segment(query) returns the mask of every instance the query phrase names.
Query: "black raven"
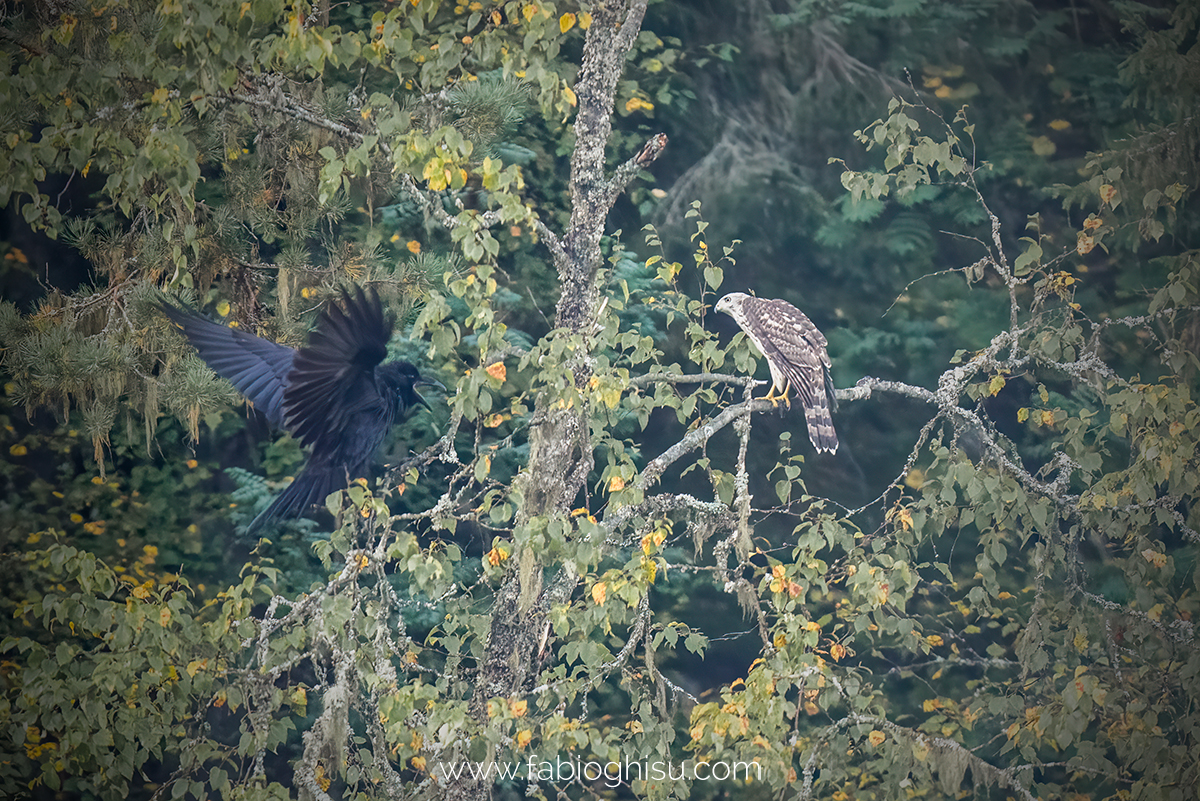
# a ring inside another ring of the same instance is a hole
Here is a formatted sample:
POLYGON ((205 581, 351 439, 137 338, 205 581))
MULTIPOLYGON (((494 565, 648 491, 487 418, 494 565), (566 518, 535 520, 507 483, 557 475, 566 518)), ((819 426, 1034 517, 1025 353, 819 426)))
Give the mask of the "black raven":
POLYGON ((416 389, 420 386, 446 387, 434 380, 422 378, 413 364, 403 361, 383 362, 393 323, 385 316, 378 295, 358 287, 356 293, 343 292, 339 301, 327 303, 306 346, 294 349, 212 321, 196 313, 162 302, 162 309, 214 371, 231 382, 275 427, 286 429, 311 451, 303 470, 247 528, 249 535, 271 520, 299 517, 366 470, 371 458, 396 420, 403 419, 417 404, 430 408, 416 389))

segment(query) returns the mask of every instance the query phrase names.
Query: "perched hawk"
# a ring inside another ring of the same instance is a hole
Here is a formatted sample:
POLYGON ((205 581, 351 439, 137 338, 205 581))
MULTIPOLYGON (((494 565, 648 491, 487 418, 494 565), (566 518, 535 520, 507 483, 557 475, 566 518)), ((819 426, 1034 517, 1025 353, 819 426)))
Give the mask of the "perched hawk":
POLYGON ((818 452, 836 453, 838 441, 831 417, 831 407, 836 411, 836 400, 829 370, 830 362, 826 349, 826 339, 805 314, 783 300, 758 298, 741 293, 730 293, 720 299, 714 308, 731 316, 765 358, 771 373, 773 385, 766 398, 774 403, 778 398, 790 403, 789 392, 793 390, 804 408, 810 439, 818 452))

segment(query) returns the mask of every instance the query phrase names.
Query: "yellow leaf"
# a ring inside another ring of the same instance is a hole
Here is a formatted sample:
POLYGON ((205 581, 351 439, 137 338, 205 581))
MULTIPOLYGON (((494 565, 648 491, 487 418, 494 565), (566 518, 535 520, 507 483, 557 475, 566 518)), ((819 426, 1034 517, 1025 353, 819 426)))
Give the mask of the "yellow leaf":
POLYGON ((988 387, 988 394, 991 396, 995 396, 1004 388, 1006 381, 1002 375, 998 374, 990 380, 988 387))
POLYGON ((1040 415, 1041 419, 1041 424, 1045 426, 1054 426, 1054 412, 1050 410, 1043 410, 1040 415))
POLYGON ((868 740, 872 745, 877 747, 885 741, 886 736, 883 732, 876 730, 872 730, 868 736, 868 740))
POLYGON ((1062 119, 1056 119, 1047 124, 1051 129, 1057 131, 1063 131, 1068 129, 1072 126, 1070 122, 1062 119))
POLYGON ((584 10, 579 16, 579 21, 580 27, 584 30, 589 29, 592 22, 592 15, 584 10))
POLYGON ((526 21, 531 21, 533 17, 538 11, 538 7, 533 4, 528 4, 522 8, 522 14, 526 21))
POLYGON ((559 20, 559 25, 561 33, 565 33, 571 29, 576 23, 576 15, 572 13, 564 13, 559 20))
POLYGON ((1031 146, 1033 151, 1037 156, 1047 157, 1053 155, 1057 149, 1055 143, 1045 136, 1039 136, 1032 139, 1031 146))
POLYGON ((607 583, 602 581, 594 583, 591 590, 592 598, 597 605, 602 605, 605 603, 607 590, 607 583))
POLYGON ((1085 255, 1093 250, 1095 246, 1094 237, 1084 232, 1077 232, 1077 239, 1076 252, 1081 255, 1085 255))
POLYGON ((518 747, 523 748, 529 745, 532 739, 531 731, 527 730, 520 730, 516 736, 516 740, 518 747))
POLYGON ((1148 548, 1142 551, 1141 556, 1157 568, 1161 568, 1165 566, 1167 561, 1166 555, 1148 548))
POLYGON ((506 380, 506 368, 503 362, 497 362, 490 365, 486 368, 486 373, 491 377, 502 382, 506 380))
POLYGON ((28 452, 26 445, 17 444, 10 447, 9 451, 10 455, 17 456, 25 456, 28 452))
POLYGON ((575 107, 577 104, 577 98, 572 89, 568 86, 563 88, 563 94, 570 106, 575 107))
POLYGON ((609 486, 609 492, 618 492, 625 488, 625 480, 619 476, 614 476, 610 479, 609 486))
POLYGON ((526 700, 522 699, 521 700, 517 700, 510 703, 510 708, 514 717, 523 717, 527 713, 528 703, 526 700))
POLYGON ((831 645, 829 650, 830 656, 834 661, 840 661, 841 658, 844 658, 847 653, 845 647, 839 643, 835 643, 831 645))
POLYGON ((1117 197, 1117 190, 1111 184, 1104 184, 1099 189, 1099 193, 1101 198, 1104 203, 1109 204, 1117 197))
POLYGON ((426 761, 425 757, 419 756, 415 756, 410 759, 410 764, 416 771, 425 771, 426 761))
POLYGON ((872 594, 872 600, 879 605, 885 604, 887 602, 890 592, 890 587, 889 583, 885 582, 878 585, 872 594))
POLYGON ((926 642, 930 645, 936 647, 945 644, 943 639, 940 635, 934 634, 926 637, 926 642))
POLYGON ((217 304, 216 310, 220 316, 225 317, 229 315, 231 308, 229 302, 224 299, 217 304))
POLYGON ((162 627, 166 628, 170 623, 172 616, 171 610, 165 607, 160 610, 159 617, 159 622, 162 627))
POLYGON ((1029 409, 1026 407, 1020 407, 1017 412, 1017 419, 1019 423, 1023 423, 1028 419, 1029 415, 1029 409))
POLYGON ((924 74, 939 75, 946 78, 957 78, 962 77, 965 73, 965 65, 949 64, 944 66, 938 65, 928 65, 923 68, 924 74))
POLYGON ((151 96, 151 102, 155 104, 162 104, 169 98, 169 90, 165 87, 160 87, 154 91, 151 96))
POLYGON ((327 791, 331 785, 332 779, 327 775, 323 764, 318 762, 315 767, 313 774, 317 784, 322 791, 327 791))

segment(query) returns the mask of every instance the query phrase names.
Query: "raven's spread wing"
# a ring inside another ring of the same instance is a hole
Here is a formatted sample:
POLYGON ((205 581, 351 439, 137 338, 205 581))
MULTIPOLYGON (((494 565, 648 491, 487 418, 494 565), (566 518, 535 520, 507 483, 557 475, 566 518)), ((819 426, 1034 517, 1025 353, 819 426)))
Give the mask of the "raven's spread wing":
POLYGON ((284 398, 288 375, 292 370, 297 351, 292 348, 269 341, 238 329, 221 325, 195 313, 181 309, 164 302, 161 307, 166 316, 178 327, 213 371, 230 381, 268 420, 273 426, 282 427, 284 422, 284 398))
POLYGON ((307 344, 297 352, 283 395, 283 412, 287 429, 304 444, 312 446, 314 455, 339 453, 347 449, 347 442, 357 437, 366 417, 380 417, 378 425, 390 424, 389 405, 380 395, 375 378, 375 369, 386 356, 386 346, 391 334, 391 322, 385 317, 378 294, 372 292, 369 296, 359 287, 354 295, 346 291, 340 301, 327 304, 307 344))

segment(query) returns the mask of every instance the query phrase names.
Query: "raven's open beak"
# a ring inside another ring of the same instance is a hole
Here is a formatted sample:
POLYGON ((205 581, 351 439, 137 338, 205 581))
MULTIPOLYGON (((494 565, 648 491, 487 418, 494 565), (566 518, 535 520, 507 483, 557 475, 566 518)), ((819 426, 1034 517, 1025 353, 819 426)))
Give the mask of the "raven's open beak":
POLYGON ((418 387, 424 386, 431 387, 435 387, 439 389, 444 393, 447 391, 446 387, 440 382, 436 380, 422 377, 413 382, 413 390, 420 404, 432 412, 432 408, 418 390, 418 387))

